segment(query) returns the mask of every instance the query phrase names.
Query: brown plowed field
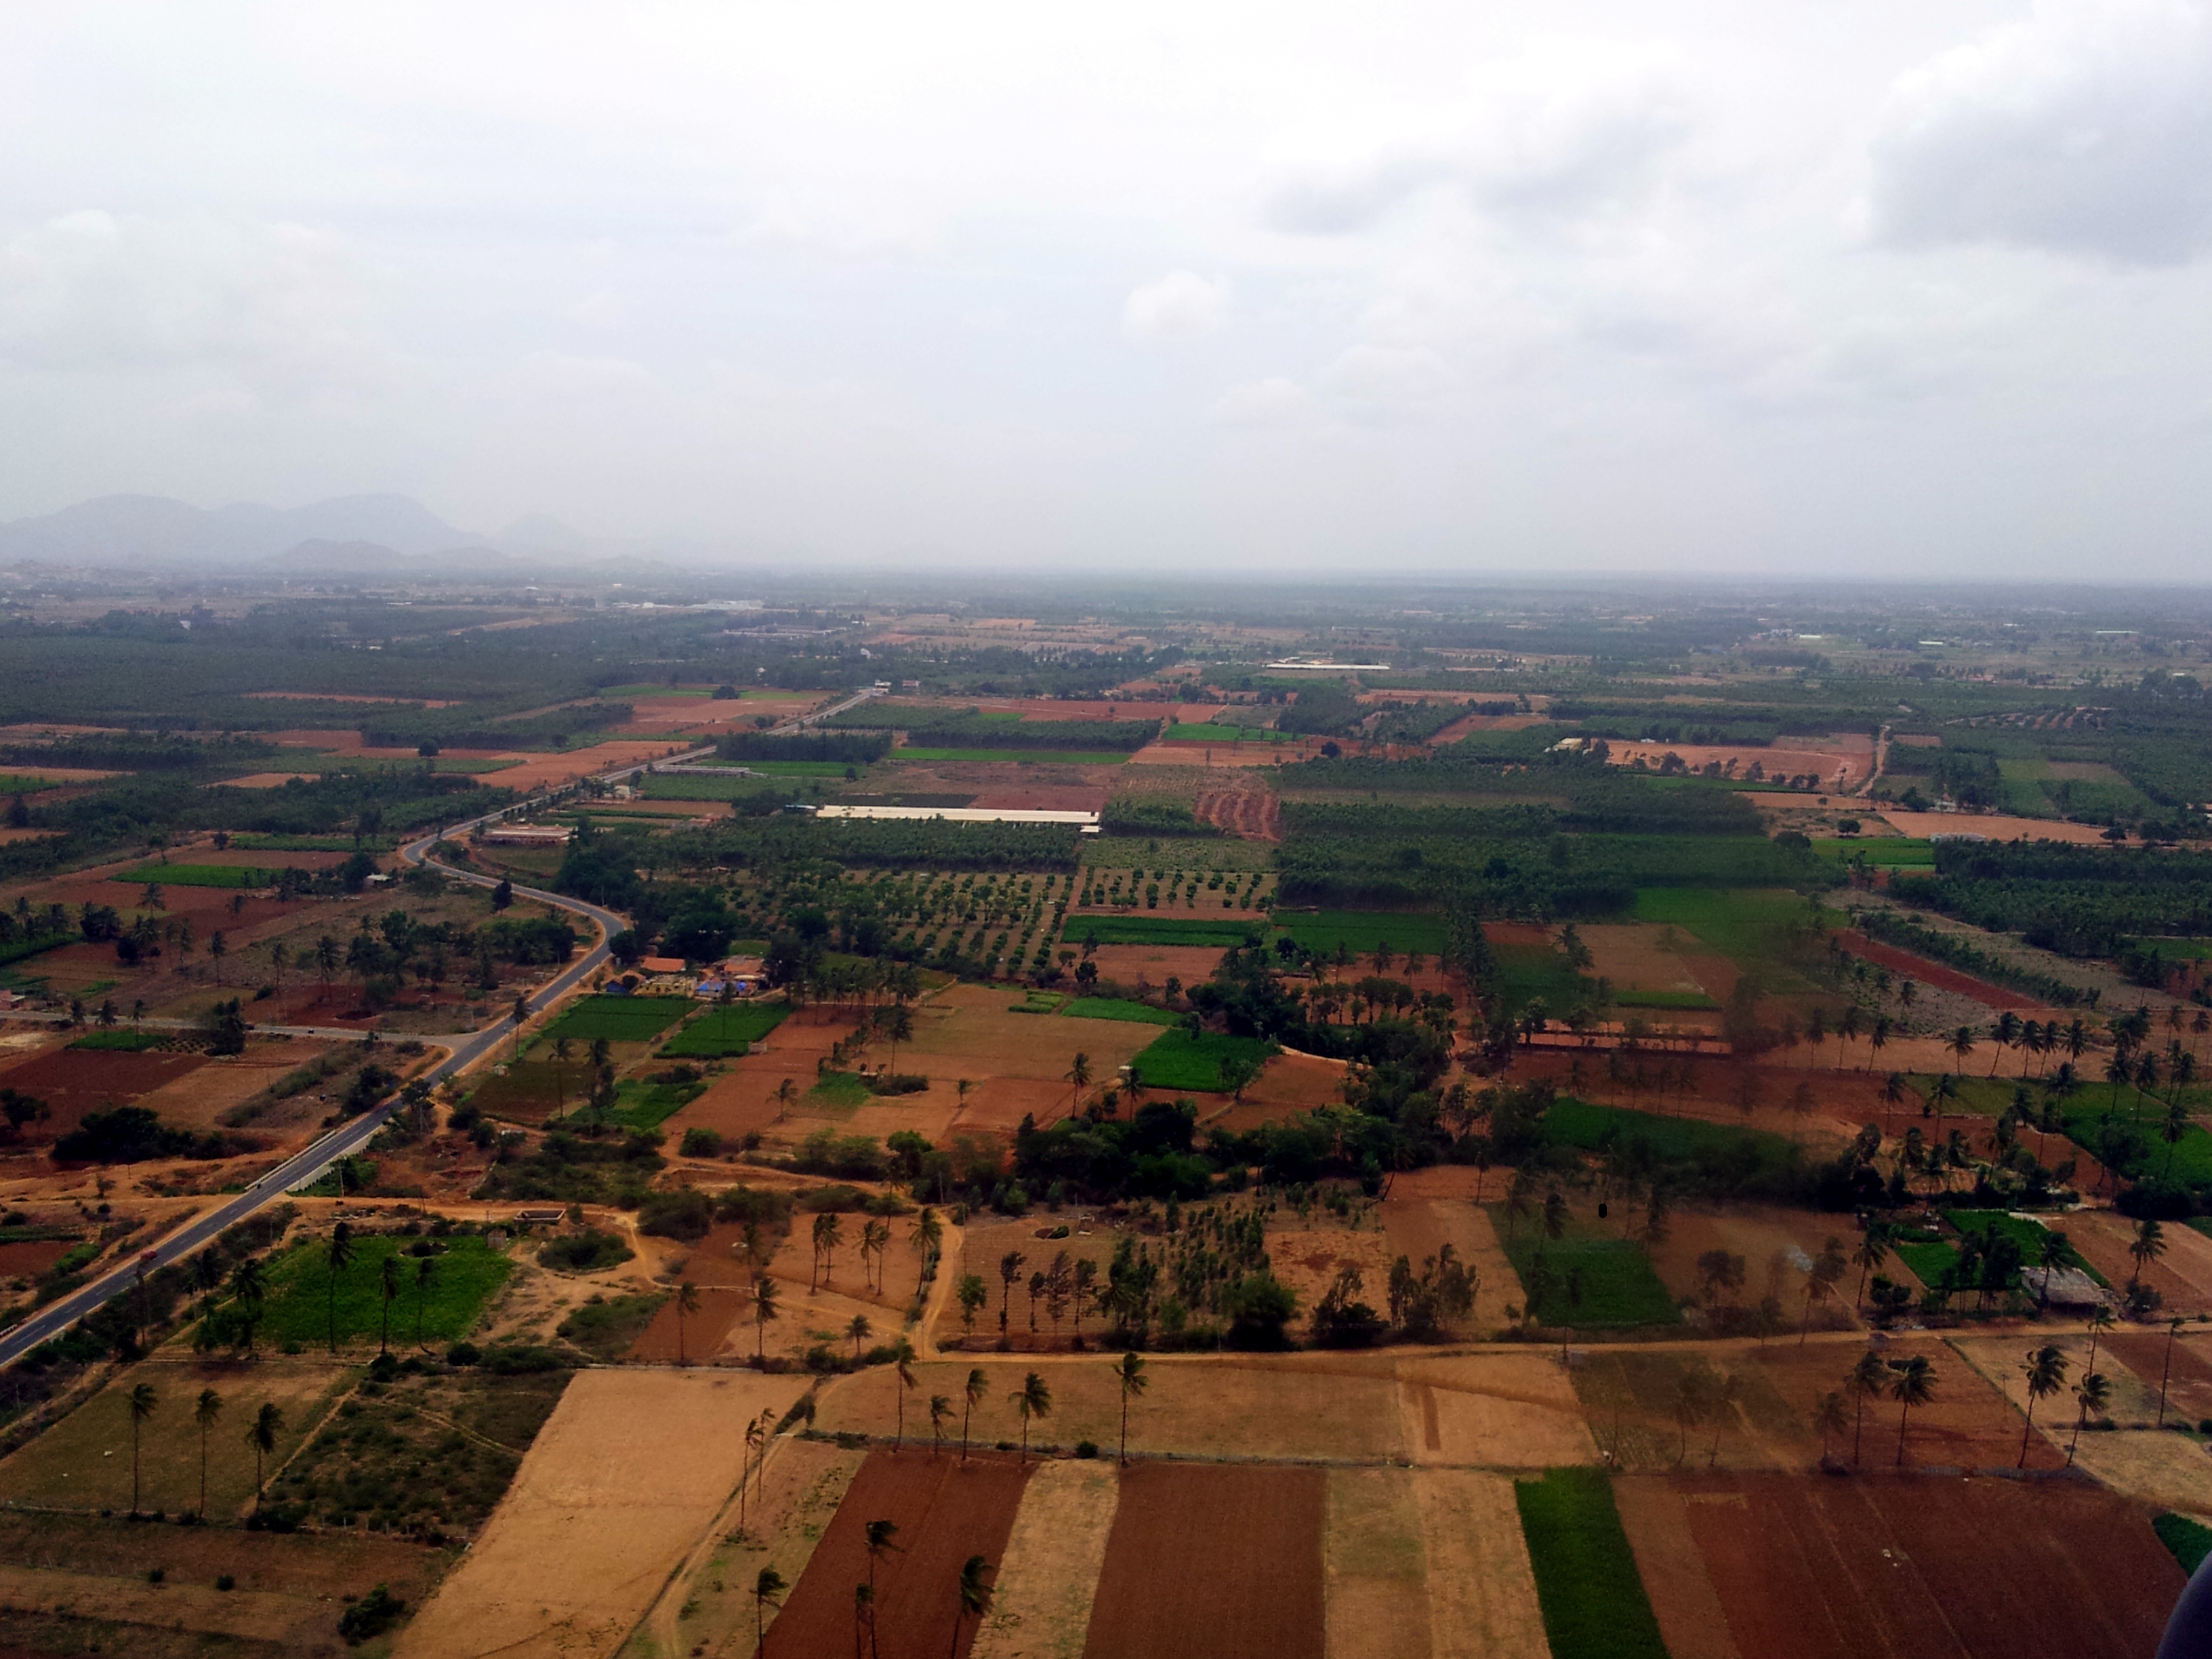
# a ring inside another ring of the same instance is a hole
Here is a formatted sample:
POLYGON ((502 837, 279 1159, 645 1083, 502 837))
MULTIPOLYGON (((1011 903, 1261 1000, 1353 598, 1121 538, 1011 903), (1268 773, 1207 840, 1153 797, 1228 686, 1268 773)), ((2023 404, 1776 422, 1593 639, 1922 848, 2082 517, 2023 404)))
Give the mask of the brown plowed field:
MULTIPOLYGON (((2171 1344, 2171 1370, 2167 1378, 2168 1421, 2212 1419, 2212 1347, 2184 1336, 2171 1344)), ((2151 1389, 2155 1390, 2167 1361, 2168 1339, 2164 1334, 2115 1333, 2106 1337, 2105 1345, 2151 1389)))
POLYGON ((58 1136, 76 1127, 85 1113, 132 1101, 194 1072, 208 1063, 204 1054, 81 1050, 64 1048, 47 1052, 5 1073, 6 1085, 46 1103, 52 1115, 28 1128, 33 1137, 58 1136))
POLYGON ((1691 1529, 1742 1659, 1992 1659, 2030 1651, 2088 1659, 2141 1659, 2153 1652, 2185 1579, 2137 1507, 2085 1481, 1753 1476, 1682 1476, 1679 1480, 1691 1529))
POLYGON ((1992 1008, 2040 1012, 2044 1006, 2036 1000, 1990 985, 1931 960, 1874 940, 1852 930, 1844 930, 1836 935, 1843 948, 1874 964, 1937 988, 1954 992, 1992 1008))
POLYGON ((768 1651, 808 1655, 842 1654, 854 1639, 854 1589, 870 1577, 864 1530, 870 1521, 889 1520, 896 1524, 896 1551, 877 1564, 875 1650, 889 1659, 931 1659, 964 1653, 973 1641, 977 1622, 967 1620, 954 1644, 957 1579, 966 1559, 980 1553, 996 1569, 1001 1563, 1029 1471, 1003 1455, 933 1458, 923 1450, 872 1454, 854 1481, 795 1589, 769 1628, 768 1651))
MULTIPOLYGON (((750 1292, 728 1286, 699 1286, 699 1310, 683 1317, 680 1342, 674 1297, 664 1303, 632 1346, 629 1358, 655 1364, 699 1363, 714 1356, 746 1316, 750 1303, 750 1292)), ((742 1346, 751 1352, 749 1326, 742 1346)))
POLYGON ((1269 790, 1253 788, 1209 790, 1200 793, 1194 811, 1198 820, 1243 839, 1279 842, 1283 837, 1279 799, 1269 790))
POLYGON ((1327 1477, 1320 1468, 1198 1466, 1143 1462, 1123 1472, 1121 1503, 1105 1554, 1085 1652, 1088 1659, 1322 1659, 1326 1626, 1322 1547, 1327 1477))

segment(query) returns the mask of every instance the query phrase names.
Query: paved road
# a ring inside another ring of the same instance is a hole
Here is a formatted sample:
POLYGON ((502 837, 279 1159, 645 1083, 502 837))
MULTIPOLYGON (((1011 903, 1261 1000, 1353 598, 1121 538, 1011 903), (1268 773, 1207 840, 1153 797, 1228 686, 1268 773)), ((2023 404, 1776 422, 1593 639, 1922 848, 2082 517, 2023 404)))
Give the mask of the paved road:
MULTIPOLYGON (((312 1182, 339 1158, 359 1151, 380 1130, 401 1103, 397 1095, 335 1128, 246 1189, 187 1223, 106 1276, 52 1304, 0 1337, 0 1367, 7 1366, 136 1282, 137 1274, 180 1260, 287 1192, 312 1182)), ((603 929, 602 939, 529 1000, 530 1012, 538 1012, 568 994, 607 958, 605 939, 629 926, 626 918, 611 910, 542 890, 517 886, 515 893, 586 916, 603 929)), ((512 1014, 476 1031, 443 1040, 450 1053, 425 1076, 433 1082, 475 1066, 514 1029, 512 1014)), ((477 885, 496 886, 497 878, 454 867, 430 856, 430 849, 440 836, 464 834, 480 824, 522 809, 507 808, 403 846, 399 855, 409 864, 428 864, 453 878, 477 885)), ((359 1031, 313 1027, 270 1027, 270 1031, 356 1040, 359 1031)), ((602 775, 603 782, 633 775, 644 768, 636 766, 602 775)), ((158 1021, 147 1024, 178 1027, 185 1022, 158 1021)), ((523 805, 526 809, 548 799, 542 796, 523 805)))
POLYGON ((886 695, 884 691, 871 687, 831 706, 788 720, 773 728, 769 736, 787 736, 797 734, 811 726, 861 704, 876 696, 886 695))

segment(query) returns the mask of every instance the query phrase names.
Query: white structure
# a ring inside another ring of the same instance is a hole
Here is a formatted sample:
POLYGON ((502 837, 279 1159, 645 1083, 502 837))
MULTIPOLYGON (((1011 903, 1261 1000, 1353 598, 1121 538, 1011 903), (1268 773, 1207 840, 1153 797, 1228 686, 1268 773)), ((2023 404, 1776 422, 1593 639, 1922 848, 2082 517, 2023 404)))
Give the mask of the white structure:
POLYGON ((1043 825, 1075 825, 1083 834, 1100 834, 1101 814, 1097 811, 1026 809, 908 807, 828 803, 815 809, 817 817, 823 819, 939 820, 954 823, 998 823, 1043 825))

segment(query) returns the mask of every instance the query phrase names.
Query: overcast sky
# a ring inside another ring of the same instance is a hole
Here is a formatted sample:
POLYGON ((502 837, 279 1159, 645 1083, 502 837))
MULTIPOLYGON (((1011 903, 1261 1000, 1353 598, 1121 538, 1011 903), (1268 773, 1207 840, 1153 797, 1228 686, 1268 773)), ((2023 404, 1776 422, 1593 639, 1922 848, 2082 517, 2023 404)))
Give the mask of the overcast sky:
POLYGON ((325 495, 395 489, 487 533, 539 512, 597 535, 680 537, 742 555, 1021 563, 1025 568, 1620 569, 2194 579, 2212 568, 2212 25, 2179 0, 1859 0, 1856 4, 1557 0, 1540 4, 696 5, 196 3, 0 9, 0 518, 119 490, 290 506, 325 495))

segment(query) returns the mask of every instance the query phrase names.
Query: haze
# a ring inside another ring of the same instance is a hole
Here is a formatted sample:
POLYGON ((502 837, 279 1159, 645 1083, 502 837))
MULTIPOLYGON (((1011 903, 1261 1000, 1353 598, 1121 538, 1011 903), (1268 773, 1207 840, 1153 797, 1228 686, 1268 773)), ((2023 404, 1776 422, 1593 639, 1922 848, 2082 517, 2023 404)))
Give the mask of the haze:
POLYGON ((2206 512, 2212 41, 2201 7, 2157 0, 1778 8, 1686 0, 1662 9, 1577 0, 1540 7, 14 7, 0 29, 0 520, 120 491, 289 508, 326 496, 399 492, 473 532, 547 514, 581 537, 744 564, 979 565, 1086 573, 1602 570, 2195 580, 2206 512))

